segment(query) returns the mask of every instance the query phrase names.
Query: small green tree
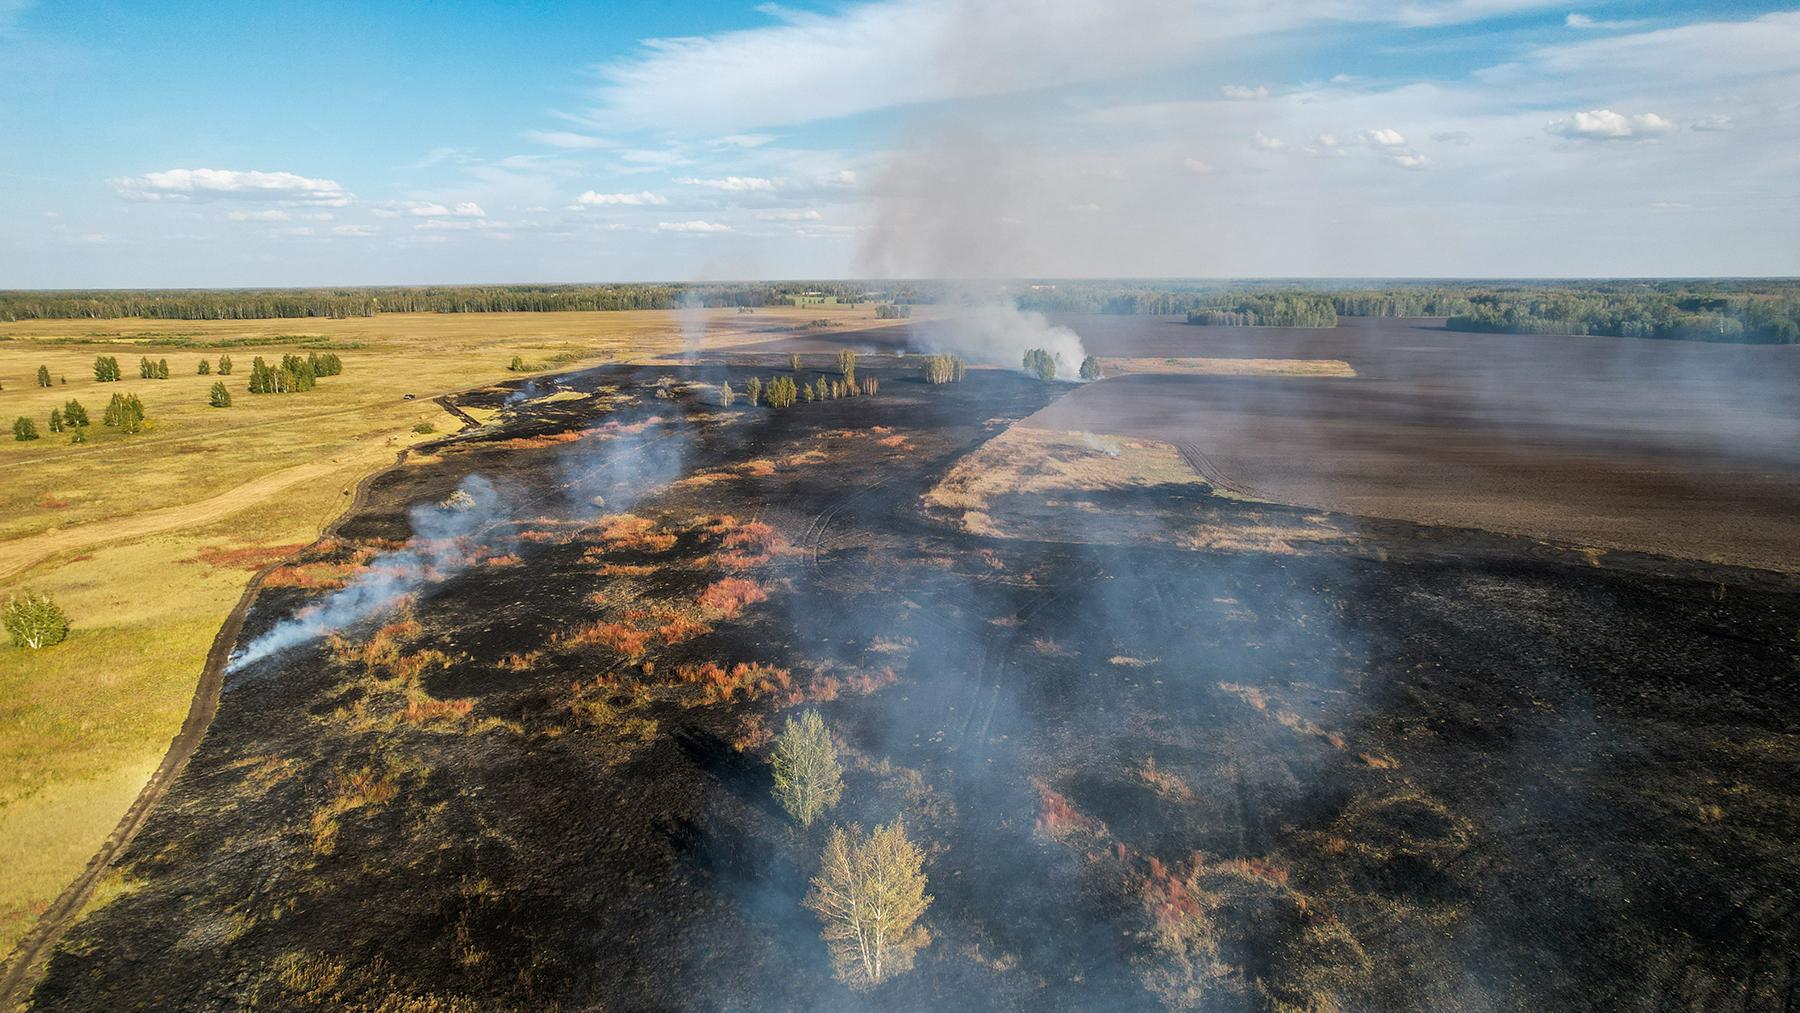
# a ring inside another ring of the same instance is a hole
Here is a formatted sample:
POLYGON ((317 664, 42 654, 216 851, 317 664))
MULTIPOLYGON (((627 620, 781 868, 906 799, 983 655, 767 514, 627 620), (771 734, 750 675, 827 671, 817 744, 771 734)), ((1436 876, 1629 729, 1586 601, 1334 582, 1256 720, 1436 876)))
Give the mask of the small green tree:
POLYGON ((760 379, 753 376, 747 381, 746 388, 747 401, 753 406, 758 405, 761 397, 762 389, 762 383, 760 379))
POLYGON ((161 379, 169 379, 171 374, 167 358, 159 359, 156 368, 156 378, 161 379))
POLYGON ((222 354, 218 360, 217 373, 222 376, 230 375, 232 373, 233 363, 229 354, 222 354))
POLYGON ((69 627, 68 617, 51 597, 28 590, 8 598, 1 617, 14 647, 34 650, 56 645, 66 639, 69 627))
POLYGON ((90 424, 89 417, 85 409, 78 401, 71 399, 63 407, 63 417, 65 425, 71 429, 78 430, 90 424))
POLYGON ((211 407, 220 408, 230 407, 232 400, 230 393, 223 381, 215 381, 210 390, 208 403, 211 407))
POLYGON ((39 387, 47 388, 52 386, 51 376, 46 366, 40 365, 37 370, 37 382, 39 387))
POLYGON ((129 434, 135 434, 149 427, 142 403, 135 394, 114 394, 107 408, 103 414, 103 424, 129 434))
POLYGON ((40 435, 35 424, 30 418, 22 416, 16 419, 12 427, 14 439, 19 442, 25 442, 39 439, 40 435))
POLYGON ((139 368, 140 372, 140 379, 154 379, 156 375, 156 366, 146 357, 141 356, 139 368))
POLYGON ((846 387, 855 382, 856 362, 857 358, 855 352, 849 349, 842 349, 838 352, 837 359, 838 370, 846 387))
POLYGON ((800 386, 800 395, 802 400, 809 403, 815 400, 815 392, 812 384, 808 383, 800 386))
POLYGON ((97 382, 116 382, 122 380, 122 374, 120 365, 116 357, 110 356, 97 356, 94 363, 94 374, 97 382))
POLYGON ((842 769, 835 746, 823 718, 816 710, 808 709, 796 717, 789 717, 776 741, 772 759, 775 797, 791 815, 803 825, 810 826, 819 815, 836 805, 843 792, 842 769))
POLYGON ((1079 366, 1079 377, 1084 380, 1096 380, 1102 378, 1102 372, 1099 361, 1094 355, 1087 355, 1079 366))
POLYGON ((735 401, 736 395, 728 379, 721 384, 720 393, 720 404, 727 407, 731 406, 735 401))
POLYGON ((785 408, 790 407, 798 400, 798 387, 790 376, 779 376, 771 379, 766 387, 768 401, 771 407, 778 408, 785 408))
POLYGON ((58 408, 53 408, 50 413, 48 421, 48 427, 50 432, 55 433, 63 433, 65 426, 62 410, 58 408))
POLYGON ((822 920, 822 934, 838 978, 854 989, 868 989, 910 969, 919 950, 930 943, 930 934, 916 922, 933 900, 925 893, 924 854, 908 837, 903 823, 897 820, 864 836, 859 826, 833 828, 804 904, 822 920))
POLYGON ((211 365, 208 360, 202 359, 197 362, 197 375, 205 376, 211 374, 211 365))
POLYGON ((797 375, 801 372, 801 362, 799 354, 797 353, 791 353, 790 360, 791 369, 797 375))
POLYGON ((1057 370, 1055 358, 1046 349, 1034 348, 1025 352, 1023 360, 1023 371, 1045 382, 1055 379, 1057 370))

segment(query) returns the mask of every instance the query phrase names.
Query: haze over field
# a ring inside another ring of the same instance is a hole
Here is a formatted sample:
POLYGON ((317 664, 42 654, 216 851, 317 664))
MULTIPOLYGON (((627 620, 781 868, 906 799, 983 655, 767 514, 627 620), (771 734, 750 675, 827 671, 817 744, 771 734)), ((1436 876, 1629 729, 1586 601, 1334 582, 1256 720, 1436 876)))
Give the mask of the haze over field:
POLYGON ((822 6, 559 4, 409 9, 330 3, 291 8, 0 2, 0 126, 25 142, 0 150, 0 284, 43 287, 904 276, 1678 276, 1799 274, 1800 10, 1772 2, 1549 3, 1544 0, 1287 3, 1075 0, 1046 9, 981 0, 895 0, 822 6))

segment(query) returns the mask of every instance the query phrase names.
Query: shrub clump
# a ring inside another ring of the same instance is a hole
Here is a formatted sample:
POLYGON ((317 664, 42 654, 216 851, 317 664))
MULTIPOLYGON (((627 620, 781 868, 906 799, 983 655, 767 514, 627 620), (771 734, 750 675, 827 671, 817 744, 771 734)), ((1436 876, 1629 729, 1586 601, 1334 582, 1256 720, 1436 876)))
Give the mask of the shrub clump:
POLYGON ((0 618, 14 646, 34 650, 59 644, 66 639, 70 625, 67 615, 50 596, 27 590, 10 597, 0 618))

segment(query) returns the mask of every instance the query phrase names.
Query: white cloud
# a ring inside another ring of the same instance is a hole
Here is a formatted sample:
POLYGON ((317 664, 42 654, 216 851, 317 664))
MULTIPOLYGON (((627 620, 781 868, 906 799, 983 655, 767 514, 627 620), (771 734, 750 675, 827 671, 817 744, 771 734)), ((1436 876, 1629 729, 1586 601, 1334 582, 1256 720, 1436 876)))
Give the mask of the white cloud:
POLYGON ((1464 130, 1452 130, 1450 131, 1441 131, 1431 134, 1432 141, 1462 146, 1467 146, 1474 142, 1474 134, 1464 130))
POLYGON ((1426 167, 1429 163, 1429 159, 1424 155, 1414 151, 1392 153, 1389 157, 1393 164, 1401 168, 1410 169, 1420 169, 1426 167))
POLYGON ((754 217, 763 221, 803 222, 816 222, 822 220, 822 214, 816 209, 798 209, 796 210, 782 210, 757 212, 754 217))
POLYGON ((1569 13, 1564 21, 1567 28, 1578 30, 1627 30, 1642 26, 1646 22, 1634 20, 1600 20, 1581 13, 1569 13))
POLYGON ((734 231, 729 225, 698 220, 691 220, 684 222, 659 222, 657 227, 659 231, 688 233, 721 233, 734 231))
POLYGON ((1182 160, 1182 165, 1187 171, 1198 174, 1207 174, 1214 171, 1213 167, 1208 163, 1200 159, 1191 157, 1187 157, 1182 160))
POLYGON ((1718 113, 1712 113, 1691 124, 1691 130, 1702 132, 1713 132, 1731 130, 1735 126, 1732 116, 1718 113))
POLYGON ((232 211, 227 214, 228 219, 234 221, 278 222, 290 220, 290 215, 285 211, 277 209, 258 211, 232 211))
POLYGON ((1267 136, 1260 131, 1257 131, 1254 136, 1254 140, 1258 147, 1271 151, 1280 150, 1285 147, 1284 142, 1280 139, 1267 136))
POLYGON ((330 229, 333 235, 352 238, 363 238, 376 236, 380 233, 373 226, 347 224, 334 226, 330 229))
POLYGON ((569 131, 552 131, 532 130, 525 133, 526 138, 540 144, 566 150, 588 150, 609 147, 610 143, 605 139, 569 131))
POLYGON ((1362 136, 1367 142, 1381 147, 1398 148, 1406 145, 1406 137, 1393 129, 1383 128, 1364 131, 1362 136))
POLYGON ((1257 86, 1253 87, 1238 85, 1227 85, 1220 89, 1222 95, 1228 99, 1244 101, 1249 100, 1263 100, 1269 98, 1269 91, 1266 86, 1257 86))
POLYGON ((128 199, 152 201, 201 201, 215 199, 237 199, 292 204, 339 206, 348 204, 353 196, 333 180, 303 177, 295 173, 202 169, 173 169, 114 180, 115 188, 128 199))
POLYGON ((775 140, 774 135, 763 133, 742 133, 727 135, 716 139, 714 143, 718 145, 745 148, 755 148, 764 146, 775 140))
POLYGON ((1674 129, 1674 124, 1653 112, 1633 115, 1622 114, 1609 109, 1596 109, 1553 120, 1544 129, 1554 135, 1572 139, 1603 140, 1622 140, 1641 139, 1666 134, 1674 129))
POLYGON ((450 210, 442 204, 431 202, 414 203, 405 209, 405 213, 413 216, 428 217, 440 217, 450 215, 450 210))
POLYGON ((728 177, 708 179, 689 177, 678 178, 675 182, 682 185, 695 186, 730 192, 773 192, 776 188, 775 181, 766 178, 752 177, 726 176, 728 177))
POLYGON ((582 193, 576 198, 574 207, 619 206, 659 206, 668 204, 668 199, 649 191, 633 193, 601 193, 590 190, 582 193))
POLYGON ((458 202, 452 209, 452 214, 459 217, 486 218, 486 212, 476 203, 471 201, 458 202))

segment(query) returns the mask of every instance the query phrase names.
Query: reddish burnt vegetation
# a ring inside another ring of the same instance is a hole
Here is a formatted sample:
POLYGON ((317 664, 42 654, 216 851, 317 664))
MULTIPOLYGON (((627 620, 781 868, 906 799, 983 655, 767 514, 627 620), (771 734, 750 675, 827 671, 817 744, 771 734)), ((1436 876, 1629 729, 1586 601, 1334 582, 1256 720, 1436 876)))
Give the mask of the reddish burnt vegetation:
POLYGON ((791 545, 770 525, 762 521, 736 522, 731 518, 720 518, 729 524, 722 532, 721 550, 714 558, 715 562, 728 569, 743 569, 763 565, 774 557, 791 551, 791 545))
POLYGON ((39 509, 56 510, 65 509, 72 505, 71 501, 58 497, 53 493, 46 492, 36 505, 39 509))
POLYGON ((655 630, 656 636, 664 645, 673 646, 711 632, 713 628, 706 623, 682 613, 669 612, 664 614, 662 623, 655 630))
POLYGON ((1101 825, 1078 811, 1071 801, 1040 780, 1033 783, 1040 794, 1041 802, 1035 826, 1039 833, 1050 838, 1060 840, 1078 833, 1084 834, 1097 832, 1101 825))
POLYGON ((401 714, 402 721, 420 724, 438 720, 459 720, 469 715, 474 705, 474 698, 437 699, 429 697, 419 697, 409 701, 401 714))
POLYGON ((649 576, 659 571, 659 567, 649 564, 629 564, 608 562, 601 565, 598 572, 603 576, 619 576, 634 577, 649 576))
POLYGON ((593 646, 601 646, 628 658, 634 658, 643 654, 653 635, 652 630, 638 628, 624 623, 603 621, 581 626, 560 636, 557 642, 559 647, 571 649, 593 646))
POLYGON ((519 450, 540 449, 579 441, 589 434, 584 431, 565 431, 534 436, 514 438, 503 442, 499 445, 508 449, 519 450))
POLYGON ((748 605, 766 601, 768 596, 764 589, 754 581, 742 578, 730 577, 714 582, 701 592, 696 602, 707 612, 719 618, 734 618, 748 605))
POLYGON ((277 567, 264 576, 262 586, 266 588, 293 588, 315 590, 336 590, 344 587, 365 568, 335 563, 319 562, 289 565, 277 567))
POLYGON ((499 667, 506 671, 517 672, 533 671, 542 653, 536 650, 528 653, 515 653, 508 655, 500 661, 499 667))
POLYGON ((701 687, 703 703, 725 703, 740 698, 749 700, 791 688, 792 680, 790 670, 760 663, 738 663, 727 668, 715 662, 710 661, 699 664, 685 664, 677 666, 676 675, 684 683, 701 687))
POLYGON ((480 560, 481 565, 492 567, 506 567, 522 565, 523 561, 521 557, 512 554, 486 556, 480 560))
POLYGON ((655 553, 665 552, 673 548, 677 541, 677 535, 661 528, 651 519, 629 514, 614 514, 603 518, 600 522, 598 537, 606 549, 655 553))

